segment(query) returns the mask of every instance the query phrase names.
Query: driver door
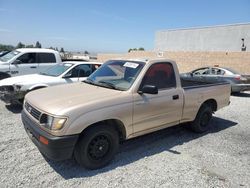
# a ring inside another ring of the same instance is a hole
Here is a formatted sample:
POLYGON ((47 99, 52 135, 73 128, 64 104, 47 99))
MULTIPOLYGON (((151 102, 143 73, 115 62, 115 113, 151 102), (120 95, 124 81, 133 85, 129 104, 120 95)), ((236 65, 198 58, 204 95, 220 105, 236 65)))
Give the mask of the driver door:
POLYGON ((79 81, 83 81, 84 80, 91 74, 93 70, 90 64, 81 64, 83 65, 78 65, 73 68, 66 73, 64 77, 64 79, 63 77, 65 83, 71 83, 79 81))
POLYGON ((16 64, 11 64, 10 67, 10 72, 11 76, 16 76, 29 74, 38 73, 38 67, 37 54, 35 53, 25 53, 18 57, 15 62, 19 62, 16 64))
POLYGON ((149 68, 144 77, 141 84, 140 89, 145 85, 155 85, 158 89, 158 94, 141 94, 135 93, 133 96, 134 103, 133 124, 134 133, 138 133, 147 131, 151 129, 158 128, 162 126, 166 126, 178 123, 181 118, 182 113, 183 99, 183 92, 181 88, 176 88, 176 82, 175 73, 172 64, 167 62, 165 63, 158 63, 154 64, 149 68))

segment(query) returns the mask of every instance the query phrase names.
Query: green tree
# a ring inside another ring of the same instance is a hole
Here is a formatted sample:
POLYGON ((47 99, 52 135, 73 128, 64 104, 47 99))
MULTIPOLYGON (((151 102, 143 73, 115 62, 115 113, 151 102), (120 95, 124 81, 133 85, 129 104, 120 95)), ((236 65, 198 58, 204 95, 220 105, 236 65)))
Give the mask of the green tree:
POLYGON ((16 47, 17 48, 24 48, 25 46, 26 45, 22 43, 20 42, 19 42, 16 47))
POLYGON ((11 45, 8 45, 0 44, 0 51, 12 51, 15 47, 11 45))
POLYGON ((141 51, 145 51, 146 50, 142 47, 141 47, 137 50, 141 51))
POLYGON ((62 48, 61 47, 60 52, 64 53, 64 48, 62 48))
POLYGON ((84 53, 85 55, 89 55, 89 52, 85 50, 84 53))
POLYGON ((129 54, 133 49, 130 48, 128 51, 129 54))
POLYGON ((35 48, 42 48, 42 46, 40 42, 38 40, 35 45, 35 48))

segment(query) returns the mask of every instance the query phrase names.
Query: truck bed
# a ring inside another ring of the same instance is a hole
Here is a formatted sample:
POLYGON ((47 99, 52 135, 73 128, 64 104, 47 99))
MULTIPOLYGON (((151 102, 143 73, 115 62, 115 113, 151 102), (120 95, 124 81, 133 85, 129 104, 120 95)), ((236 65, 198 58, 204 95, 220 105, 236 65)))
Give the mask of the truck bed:
POLYGON ((226 82, 211 82, 197 81, 185 79, 181 78, 181 84, 183 89, 189 89, 194 88, 205 87, 219 85, 229 84, 226 82))

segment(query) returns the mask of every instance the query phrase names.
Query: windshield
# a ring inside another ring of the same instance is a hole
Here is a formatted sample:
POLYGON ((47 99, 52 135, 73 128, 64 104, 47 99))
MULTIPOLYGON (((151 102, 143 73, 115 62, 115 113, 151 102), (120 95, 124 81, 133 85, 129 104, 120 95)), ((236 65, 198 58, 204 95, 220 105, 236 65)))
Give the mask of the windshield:
POLYGON ((104 64, 92 74, 91 74, 85 82, 86 82, 90 84, 96 85, 113 89, 122 90, 128 90, 132 85, 135 80, 143 67, 145 63, 141 62, 130 61, 118 60, 111 60, 113 61, 109 61, 104 64))
POLYGON ((62 64, 58 64, 40 73, 40 74, 44 75, 53 76, 58 76, 62 74, 70 68, 73 64, 69 63, 64 63, 62 64))
POLYGON ((12 51, 10 52, 5 55, 1 57, 0 58, 1 61, 3 62, 7 62, 8 61, 20 53, 19 51, 12 51))

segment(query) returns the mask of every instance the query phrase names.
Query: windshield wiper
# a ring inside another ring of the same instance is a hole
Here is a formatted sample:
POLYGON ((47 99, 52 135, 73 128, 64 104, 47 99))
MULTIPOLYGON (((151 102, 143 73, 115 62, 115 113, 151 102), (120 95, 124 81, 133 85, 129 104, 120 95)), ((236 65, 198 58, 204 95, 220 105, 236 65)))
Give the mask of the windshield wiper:
POLYGON ((83 80, 82 82, 93 85, 99 85, 97 84, 93 81, 89 79, 85 79, 87 80, 83 80))
POLYGON ((117 90, 121 90, 121 89, 117 87, 112 83, 104 81, 100 81, 97 83, 101 83, 105 88, 105 86, 109 88, 117 90))

